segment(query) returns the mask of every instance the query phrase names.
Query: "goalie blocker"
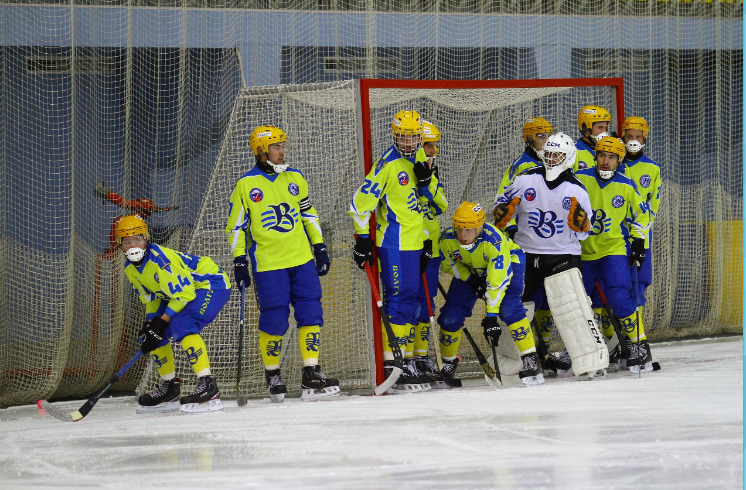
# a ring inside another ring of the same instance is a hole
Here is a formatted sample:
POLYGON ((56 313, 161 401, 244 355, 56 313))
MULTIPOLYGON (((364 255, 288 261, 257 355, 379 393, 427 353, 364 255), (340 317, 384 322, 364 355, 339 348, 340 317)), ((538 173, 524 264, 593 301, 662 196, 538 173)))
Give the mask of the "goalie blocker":
POLYGON ((575 375, 581 375, 587 372, 592 378, 598 370, 606 369, 609 364, 609 354, 604 339, 598 326, 595 321, 590 301, 585 290, 580 272, 576 267, 545 278, 544 283, 548 302, 554 317, 554 323, 559 332, 572 361, 572 368, 575 375))

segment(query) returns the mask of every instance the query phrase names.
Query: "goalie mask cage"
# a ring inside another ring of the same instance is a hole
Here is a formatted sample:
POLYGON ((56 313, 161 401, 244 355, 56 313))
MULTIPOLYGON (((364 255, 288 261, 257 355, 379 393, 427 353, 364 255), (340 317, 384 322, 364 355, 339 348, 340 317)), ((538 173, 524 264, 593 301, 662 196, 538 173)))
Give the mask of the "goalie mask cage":
MULTIPOLYGON (((377 158, 392 144, 390 120, 401 109, 416 110, 440 129, 438 163, 450 209, 438 218, 442 229, 449 226, 453 211, 462 200, 477 201, 490 208, 506 167, 523 152, 522 125, 526 119, 537 115, 548 119, 556 129, 578 138, 577 111, 585 104, 601 105, 612 112, 612 130, 618 130, 624 117, 622 80, 618 78, 597 79, 465 81, 358 80, 316 84, 245 88, 239 93, 187 252, 212 257, 225 271, 232 271, 232 259, 225 230, 228 200, 238 179, 255 164, 248 138, 255 127, 266 124, 279 126, 288 134, 287 164, 302 171, 309 183, 310 198, 319 213, 332 265, 329 274, 321 278, 325 322, 321 337, 320 362, 326 374, 339 379, 343 391, 362 390, 369 393, 373 384, 382 381, 380 319, 372 305, 366 275, 352 262, 353 226, 347 213, 351 197, 377 158)), ((717 311, 684 326, 670 324, 677 285, 693 279, 677 277, 678 217, 670 212, 682 191, 664 182, 663 204, 654 228, 654 283, 649 290, 645 319, 647 331, 652 339, 724 331, 725 325, 717 325, 717 311)), ((213 369, 225 397, 234 395, 237 358, 239 311, 238 291, 234 289, 233 297, 213 324, 203 332, 213 369)), ((258 313, 253 287, 247 289, 242 387, 252 396, 265 396, 264 371, 258 344, 258 313)), ((282 342, 281 367, 290 394, 299 394, 302 364, 292 309, 289 329, 282 342)), ((468 344, 461 347, 459 374, 464 377, 482 377, 482 372, 468 344)), ((485 352, 489 349, 480 332, 484 306, 479 302, 466 323, 485 352)), ((154 388, 161 382, 152 362, 139 385, 139 392, 154 388)), ((177 371, 188 387, 194 375, 176 345, 177 371)), ((441 273, 441 280, 447 288, 450 276, 441 273)), ((442 306, 442 297, 438 295, 435 306, 442 306)))

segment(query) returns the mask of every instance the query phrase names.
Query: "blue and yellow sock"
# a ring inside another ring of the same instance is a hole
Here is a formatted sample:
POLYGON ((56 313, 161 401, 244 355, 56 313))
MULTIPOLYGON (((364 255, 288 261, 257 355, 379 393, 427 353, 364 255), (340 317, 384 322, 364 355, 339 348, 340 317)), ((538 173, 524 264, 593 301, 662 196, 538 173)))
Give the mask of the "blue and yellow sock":
POLYGON ((552 314, 550 310, 538 310, 534 313, 539 331, 547 346, 548 346, 551 341, 551 336, 553 324, 553 318, 552 314))
POLYGON ((429 348, 429 343, 431 332, 430 333, 431 327, 429 322, 427 323, 418 323, 415 329, 414 352, 413 354, 416 356, 427 356, 429 348))
MULTIPOLYGON (((392 331, 397 338, 397 343, 403 356, 405 354, 411 329, 411 325, 406 324, 404 325, 391 324, 392 331)), ((388 336, 384 325, 382 326, 383 354, 384 360, 392 360, 394 359, 392 351, 388 341, 388 336)))
POLYGON ((528 319, 525 318, 508 326, 511 335, 521 355, 523 355, 536 352, 536 346, 530 323, 528 319))
POLYGON ((210 369, 210 365, 206 346, 202 337, 198 334, 193 334, 185 337, 181 340, 181 345, 186 353, 191 366, 198 377, 206 376, 211 374, 210 369))
POLYGON ((455 332, 448 332, 441 329, 440 332, 440 340, 439 338, 441 354, 443 360, 451 361, 457 357, 459 346, 461 341, 462 333, 460 329, 455 332))
POLYGON ((150 356, 154 361, 158 371, 163 380, 169 380, 175 378, 175 366, 173 349, 170 342, 165 345, 157 348, 150 352, 150 356))
POLYGON ((320 327, 317 325, 300 327, 298 331, 299 344, 304 366, 314 366, 318 364, 320 344, 320 327))
POLYGON ((259 345, 262 357, 266 370, 272 370, 279 369, 282 344, 282 336, 278 335, 273 335, 260 331, 259 341, 259 345))

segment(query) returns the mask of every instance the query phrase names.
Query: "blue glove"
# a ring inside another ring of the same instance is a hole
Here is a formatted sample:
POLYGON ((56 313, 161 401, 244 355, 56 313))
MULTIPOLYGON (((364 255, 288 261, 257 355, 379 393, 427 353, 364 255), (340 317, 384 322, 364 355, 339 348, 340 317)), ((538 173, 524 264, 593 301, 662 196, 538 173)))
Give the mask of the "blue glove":
POLYGON ((240 256, 234 258, 234 274, 236 285, 239 289, 243 287, 248 288, 251 284, 251 278, 248 267, 248 262, 246 256, 240 256))
POLYGON ((325 244, 322 243, 313 245, 314 250, 314 254, 316 261, 316 266, 317 272, 319 276, 323 276, 327 274, 330 268, 331 264, 330 258, 329 258, 325 244))

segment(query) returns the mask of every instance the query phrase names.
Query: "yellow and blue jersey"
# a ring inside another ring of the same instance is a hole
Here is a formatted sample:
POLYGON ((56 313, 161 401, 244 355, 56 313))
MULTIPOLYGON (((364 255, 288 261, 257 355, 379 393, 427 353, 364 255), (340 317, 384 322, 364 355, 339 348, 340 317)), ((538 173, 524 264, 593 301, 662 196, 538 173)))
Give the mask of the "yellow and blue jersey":
MULTIPOLYGON (((437 216, 441 215, 447 210, 448 204, 444 191, 443 185, 438 181, 436 190, 434 194, 429 193, 429 187, 424 193, 420 192, 420 204, 424 217, 424 230, 426 237, 433 241, 433 257, 439 256, 440 225, 437 216)), ((434 174, 433 179, 436 178, 434 174)))
POLYGON ((514 253, 522 253, 511 241, 492 225, 486 223, 474 246, 470 251, 462 248, 454 229, 450 227, 442 232, 440 239, 441 270, 465 282, 473 274, 486 279, 488 287, 485 297, 487 304, 487 313, 497 314, 506 291, 512 277, 512 264, 514 260, 514 253))
POLYGON ((595 168, 579 170, 575 176, 583 183, 588 193, 593 211, 591 219, 591 230, 585 240, 581 244, 582 252, 581 256, 583 260, 593 260, 612 255, 627 255, 626 248, 626 238, 639 238, 644 239, 647 233, 648 217, 645 204, 636 189, 635 183, 622 172, 617 171, 612 179, 605 181, 600 179, 595 168))
POLYGON ((503 194, 505 190, 512 182, 515 177, 536 166, 543 166, 537 154, 528 146, 521 156, 512 162, 506 170, 501 181, 498 194, 503 194))
POLYGON ((146 307, 147 319, 153 319, 163 300, 168 302, 164 313, 172 317, 184 309, 187 303, 195 299, 197 290, 202 289, 217 291, 231 289, 229 278, 211 258, 194 256, 151 243, 140 266, 127 261, 124 272, 146 307))
POLYGON ((310 204, 307 181, 299 170, 292 168, 280 173, 268 174, 256 166, 238 180, 230 199, 229 215, 226 229, 233 257, 249 255, 252 262, 253 272, 260 272, 290 268, 304 264, 313 259, 309 243, 314 244, 324 243, 317 210, 310 204))
POLYGON ((424 213, 422 209, 420 198, 432 199, 437 193, 438 182, 434 175, 428 188, 424 190, 418 190, 413 163, 427 160, 424 150, 420 148, 413 159, 402 158, 393 144, 376 163, 367 176, 362 186, 358 188, 352 199, 348 213, 353 219, 355 232, 362 237, 369 234, 368 225, 372 211, 376 211, 376 246, 384 248, 406 251, 421 250, 426 237, 424 225, 424 213))
MULTIPOLYGON (((623 173, 633 180, 637 186, 638 191, 646 205, 649 219, 649 223, 648 228, 650 229, 657 215, 661 199, 661 189, 662 183, 659 165, 644 154, 635 160, 631 160, 625 159, 620 169, 623 173)), ((650 243, 650 231, 646 238, 645 246, 649 249, 650 243)))
POLYGON ((573 171, 577 173, 580 170, 588 168, 592 168, 596 166, 595 156, 595 152, 582 138, 577 140, 575 147, 577 152, 576 157, 576 162, 573 167, 573 171))

